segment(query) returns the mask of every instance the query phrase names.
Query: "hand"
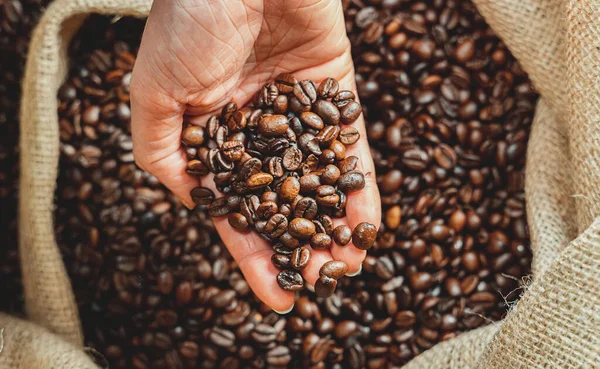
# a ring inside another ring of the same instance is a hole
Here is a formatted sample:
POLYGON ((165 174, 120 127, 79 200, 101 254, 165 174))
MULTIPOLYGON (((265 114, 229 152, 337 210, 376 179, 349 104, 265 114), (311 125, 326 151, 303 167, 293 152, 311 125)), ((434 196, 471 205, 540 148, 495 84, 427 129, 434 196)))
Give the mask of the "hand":
MULTIPOLYGON (((187 158, 180 146, 183 117, 205 123, 209 116, 231 100, 242 106, 249 102, 262 85, 284 72, 293 73, 299 80, 311 79, 318 83, 327 77, 337 78, 341 88, 356 91, 349 41, 346 35, 341 2, 328 0, 246 0, 242 1, 200 0, 163 0, 154 2, 147 23, 131 81, 132 126, 135 158, 140 167, 156 176, 189 207, 194 207, 189 192, 201 183, 185 172, 187 158)), ((241 234, 231 228, 225 218, 213 219, 217 230, 257 296, 276 311, 287 311, 294 305, 294 294, 281 289, 276 282, 277 269, 271 263, 272 248, 257 233, 241 234)), ((359 169, 365 173, 366 186, 362 191, 348 195, 347 219, 336 219, 337 224, 347 224, 352 229, 360 222, 366 221, 380 226, 380 203, 374 167, 366 137, 363 116, 354 125, 361 133, 361 140, 347 150, 347 154, 359 157, 359 169)), ((320 266, 325 262, 333 259, 346 261, 350 274, 358 271, 366 253, 350 244, 344 247, 334 245, 330 251, 312 251, 311 261, 303 273, 305 280, 314 286, 320 266)), ((202 185, 216 190, 212 178, 202 178, 202 185)))

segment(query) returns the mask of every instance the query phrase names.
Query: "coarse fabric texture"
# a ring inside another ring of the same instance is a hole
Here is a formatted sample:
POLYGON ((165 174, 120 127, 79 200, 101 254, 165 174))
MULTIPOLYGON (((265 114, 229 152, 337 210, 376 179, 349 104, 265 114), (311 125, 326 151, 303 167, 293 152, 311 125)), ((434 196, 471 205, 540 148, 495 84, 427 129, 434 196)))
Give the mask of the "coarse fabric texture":
MULTIPOLYGON (((533 252, 533 276, 520 301, 511 310, 504 321, 466 333, 452 340, 438 344, 409 363, 406 368, 458 369, 469 368, 596 368, 600 362, 600 318, 598 311, 600 300, 600 192, 600 82, 600 1, 560 0, 474 0, 479 10, 521 63, 541 95, 536 112, 527 152, 526 183, 527 208, 533 252)), ((34 34, 27 63, 21 109, 21 153, 20 250, 28 318, 36 325, 0 315, 0 329, 4 328, 4 348, 0 355, 0 368, 52 368, 89 367, 90 361, 81 351, 81 330, 73 295, 53 234, 53 202, 59 154, 59 136, 56 93, 67 72, 67 45, 86 15, 92 13, 144 16, 150 10, 151 0, 56 0, 48 10, 34 34), (75 353, 58 367, 51 359, 54 352, 65 352, 67 345, 75 353), (8 344, 16 337, 28 337, 23 345, 8 344)))

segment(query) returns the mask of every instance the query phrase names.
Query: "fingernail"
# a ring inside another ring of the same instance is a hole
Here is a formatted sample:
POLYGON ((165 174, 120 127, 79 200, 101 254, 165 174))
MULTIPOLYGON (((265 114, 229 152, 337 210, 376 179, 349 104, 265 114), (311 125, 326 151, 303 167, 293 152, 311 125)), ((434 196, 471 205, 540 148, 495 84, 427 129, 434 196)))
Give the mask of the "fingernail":
POLYGON ((187 208, 189 209, 187 210, 193 210, 195 207, 195 203, 191 203, 185 200, 182 200, 183 205, 187 208))
POLYGON ((362 264, 360 264, 359 269, 355 272, 354 273, 346 274, 347 277, 354 277, 358 275, 362 272, 362 264))
POLYGON ((293 309, 295 305, 295 302, 290 308, 284 311, 279 311, 275 309, 271 309, 278 314, 283 315, 290 313, 293 309))

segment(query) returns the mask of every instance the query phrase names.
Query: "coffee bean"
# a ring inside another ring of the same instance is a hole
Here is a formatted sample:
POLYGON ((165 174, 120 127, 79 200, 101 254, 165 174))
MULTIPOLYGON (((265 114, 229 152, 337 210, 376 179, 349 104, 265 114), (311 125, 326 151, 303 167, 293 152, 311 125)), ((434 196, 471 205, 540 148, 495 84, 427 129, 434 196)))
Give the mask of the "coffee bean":
POLYGON ((285 115, 276 114, 272 115, 264 116, 259 120, 258 127, 260 133, 265 136, 270 137, 283 135, 289 127, 287 118, 285 115))
POLYGON ((337 205, 340 200, 340 196, 337 194, 336 190, 333 186, 327 185, 322 185, 317 188, 315 199, 318 205, 324 207, 333 207, 337 205))
POLYGON ((293 93, 296 98, 302 105, 309 106, 315 101, 317 97, 317 93, 315 85, 313 81, 309 80, 304 80, 294 85, 293 93))
POLYGON ((222 217, 228 214, 229 214, 230 210, 227 197, 220 197, 215 199, 210 203, 208 212, 211 217, 222 217))
POLYGON ((314 102, 312 109, 314 113, 318 114, 322 119, 325 124, 332 125, 337 125, 340 120, 340 112, 334 104, 327 100, 319 99, 314 102))
POLYGON ((340 109, 349 104, 350 103, 355 101, 356 97, 353 92, 346 90, 342 90, 337 93, 332 99, 332 103, 334 104, 340 109))
POLYGON ((325 167, 320 177, 321 183, 325 185, 334 185, 338 180, 340 176, 340 172, 339 168, 334 165, 329 164, 325 167))
POLYGON ((333 231, 333 239, 336 243, 336 244, 340 246, 344 246, 348 244, 351 240, 352 236, 352 232, 348 226, 344 225, 340 225, 336 227, 335 227, 333 231))
POLYGON ((277 276, 277 282, 281 288, 287 291, 293 292, 301 290, 304 286, 304 282, 302 276, 298 272, 289 270, 282 270, 277 276))
POLYGON ((290 171, 294 171, 298 169, 302 162, 303 157, 302 153, 298 148, 294 147, 290 147, 285 151, 283 155, 282 164, 284 168, 290 171))
POLYGON ((254 212, 257 217, 261 219, 268 219, 274 215, 279 211, 279 207, 275 201, 264 201, 256 208, 255 212, 254 212))
POLYGON ((332 241, 331 237, 325 233, 316 233, 311 237, 310 241, 310 245, 313 249, 318 250, 325 250, 330 249, 332 241))
POLYGON ((296 238, 303 239, 307 239, 311 237, 315 232, 315 226, 313 222, 308 219, 302 218, 294 218, 289 224, 288 232, 292 236, 296 238))
POLYGON ((317 92, 318 96, 321 98, 325 99, 334 97, 337 94, 339 87, 338 81, 332 78, 327 78, 321 82, 318 87, 317 92))
POLYGON ((290 257, 290 266, 297 270, 303 270, 307 265, 310 259, 311 254, 309 249, 305 247, 297 247, 292 253, 290 257))
POLYGON ((272 255, 271 260, 274 265, 278 268, 281 269, 285 269, 291 267, 290 260, 291 260, 290 255, 287 255, 276 253, 272 255))
POLYGON ((241 159, 243 154, 244 154, 245 150, 243 143, 240 141, 234 140, 224 142, 221 148, 222 152, 228 160, 233 162, 241 159))
POLYGON ((284 73, 279 75, 278 75, 275 80, 275 84, 278 89, 279 92, 283 94, 291 94, 295 86, 298 82, 294 76, 290 74, 284 73))
POLYGON ((337 284, 337 280, 326 276, 322 276, 318 278, 315 284, 315 292, 317 296, 322 297, 328 297, 334 294, 337 284))
POLYGON ((213 191, 208 188, 204 187, 197 187, 192 190, 190 194, 192 198, 193 201, 198 205, 209 205, 215 198, 213 191))
POLYGON ((302 194, 310 194, 315 192, 319 186, 321 186, 320 176, 316 174, 313 173, 302 176, 299 180, 302 194))
POLYGON ((362 112, 362 107, 359 103, 355 101, 351 101, 343 106, 340 110, 340 121, 345 124, 351 124, 355 122, 358 118, 362 112))
POLYGON ((231 226, 236 229, 241 231, 245 231, 247 230, 249 225, 247 220, 245 216, 239 213, 230 213, 228 217, 228 221, 231 226))
POLYGON ((339 165, 339 167, 341 174, 344 174, 351 171, 355 170, 357 165, 358 159, 356 156, 349 156, 341 161, 339 165))
POLYGON ((231 114, 227 120, 227 126, 230 132, 238 132, 242 130, 246 127, 247 121, 246 117, 242 111, 238 110, 231 114))
POLYGON ((215 327, 211 331, 209 335, 210 342, 218 346, 225 348, 229 347, 233 345, 235 341, 235 336, 233 332, 221 328, 215 327))
POLYGON ((186 173, 193 176, 200 177, 207 175, 209 173, 209 169, 199 160, 191 160, 187 163, 186 168, 186 173))
POLYGON ((356 128, 352 127, 344 127, 340 132, 339 136, 339 140, 342 144, 346 145, 350 145, 354 144, 358 141, 360 137, 360 133, 359 132, 356 128))
POLYGON ((372 247, 375 241, 377 234, 377 228, 373 225, 366 222, 362 222, 357 225, 352 233, 352 241, 354 245, 358 248, 363 250, 367 250, 372 247))
POLYGON ((346 274, 348 270, 348 266, 342 261, 331 260, 327 262, 320 268, 319 273, 320 277, 327 277, 332 278, 337 280, 342 277, 346 274))
POLYGON ((204 143, 205 139, 205 131, 203 127, 197 126, 192 125, 185 128, 182 132, 182 143, 187 146, 191 146, 195 147, 200 146, 204 143))
POLYGON ((351 192, 358 191, 364 188, 365 184, 364 175, 359 171, 354 170, 345 173, 340 176, 337 182, 338 188, 342 191, 347 192, 351 192))
POLYGON ((293 212, 295 218, 304 218, 310 220, 314 219, 318 213, 318 207, 317 203, 313 198, 309 197, 304 197, 298 201, 295 205, 294 210, 294 214, 293 212))
POLYGON ((306 127, 317 130, 320 130, 324 128, 324 124, 322 119, 316 114, 312 112, 302 112, 299 117, 302 124, 306 127))
POLYGON ((300 191, 300 184, 299 180, 295 177, 287 177, 281 185, 279 192, 279 197, 282 201, 287 202, 291 202, 299 195, 300 191))
MULTIPOLYGON (((285 233, 288 226, 288 220, 284 215, 280 214, 275 214, 269 219, 265 226, 264 233, 272 239, 276 238, 280 236, 285 233)), ((291 228, 291 223, 290 226, 291 228)))
POLYGON ((248 189, 253 190, 263 188, 271 184, 273 180, 273 176, 268 173, 260 172, 251 175, 246 181, 246 186, 247 184, 248 189))

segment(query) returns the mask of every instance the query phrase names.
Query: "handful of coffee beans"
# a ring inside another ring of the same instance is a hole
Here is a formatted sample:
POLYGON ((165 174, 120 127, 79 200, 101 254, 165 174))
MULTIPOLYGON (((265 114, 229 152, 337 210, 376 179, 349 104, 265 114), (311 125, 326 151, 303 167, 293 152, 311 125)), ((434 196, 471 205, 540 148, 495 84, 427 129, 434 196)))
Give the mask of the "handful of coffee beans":
MULTIPOLYGON (((258 93, 251 105, 239 108, 233 101, 224 106, 220 116, 211 116, 204 127, 190 124, 182 131, 182 142, 188 158, 187 173, 200 178, 213 172, 216 188, 225 195, 218 197, 208 187, 197 187, 190 192, 196 205, 207 205, 210 217, 228 216, 229 225, 241 232, 253 229, 272 244, 274 252, 271 262, 281 270, 277 278, 280 287, 288 291, 299 291, 305 286, 300 272, 307 266, 312 250, 328 250, 334 242, 342 247, 352 242, 356 247, 367 251, 374 243, 378 232, 375 226, 366 222, 360 223, 352 232, 345 224, 335 227, 332 218, 344 217, 348 193, 362 190, 365 185, 364 174, 357 169, 358 157, 346 155, 346 146, 358 142, 361 133, 351 125, 360 117, 362 109, 353 92, 339 89, 338 81, 329 77, 318 85, 310 80, 298 81, 292 74, 280 74, 274 82, 265 84, 258 93)), ((340 261, 332 261, 322 266, 315 290, 318 296, 330 296, 336 290, 337 280, 347 272, 347 265, 340 261)))

